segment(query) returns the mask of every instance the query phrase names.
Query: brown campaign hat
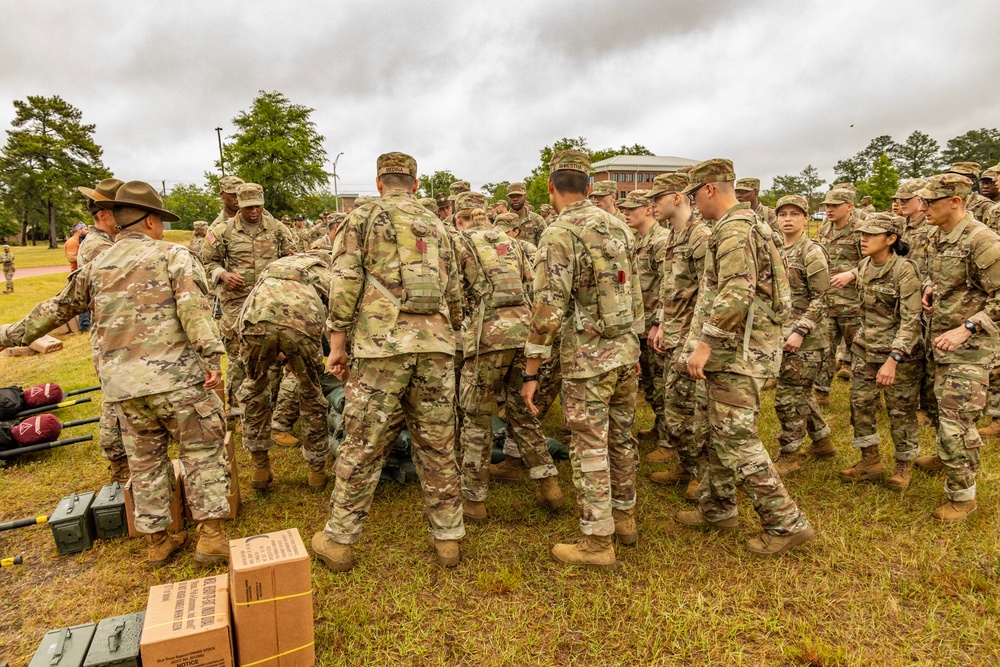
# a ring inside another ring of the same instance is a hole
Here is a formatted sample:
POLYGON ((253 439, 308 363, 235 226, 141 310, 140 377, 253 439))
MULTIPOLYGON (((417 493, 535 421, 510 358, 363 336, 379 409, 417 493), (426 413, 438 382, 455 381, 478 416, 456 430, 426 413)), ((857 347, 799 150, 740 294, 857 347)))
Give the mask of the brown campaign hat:
POLYGON ((109 200, 113 200, 119 188, 123 185, 123 181, 115 178, 109 178, 100 181, 95 188, 91 188, 80 186, 76 189, 92 201, 109 200))
POLYGON ((706 184, 731 181, 735 181, 735 173, 732 161, 724 158, 714 158, 696 164, 688 173, 690 182, 682 194, 687 194, 706 184))
POLYGON ((150 184, 139 181, 131 181, 120 185, 114 200, 99 200, 95 202, 100 208, 111 209, 118 207, 133 207, 159 214, 164 222, 174 222, 180 220, 178 216, 162 208, 162 199, 156 191, 150 184))

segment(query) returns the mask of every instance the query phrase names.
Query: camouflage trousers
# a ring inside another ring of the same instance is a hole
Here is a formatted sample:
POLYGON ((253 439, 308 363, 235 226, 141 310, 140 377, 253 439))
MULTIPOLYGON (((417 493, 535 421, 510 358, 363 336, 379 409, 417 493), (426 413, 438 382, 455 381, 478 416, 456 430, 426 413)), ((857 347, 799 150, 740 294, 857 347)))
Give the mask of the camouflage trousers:
POLYGON ((888 415, 896 460, 911 461, 919 454, 919 427, 916 415, 919 403, 924 371, 924 360, 907 360, 897 364, 894 385, 883 389, 877 388, 875 382, 881 363, 868 363, 859 355, 855 355, 852 367, 852 378, 850 390, 851 418, 854 434, 852 444, 856 447, 863 448, 880 445, 876 427, 878 396, 882 391, 888 415))
POLYGON ((635 365, 628 364, 594 377, 577 379, 563 378, 562 385, 563 409, 567 425, 571 433, 570 458, 582 532, 587 535, 612 535, 614 531, 613 509, 628 510, 634 508, 636 500, 637 453, 631 431, 634 418, 638 388, 635 365))
POLYGON ((271 420, 271 429, 278 431, 291 432, 300 415, 299 410, 299 385, 297 376, 286 368, 282 376, 276 401, 271 420))
POLYGON ((989 371, 989 385, 988 398, 987 415, 995 419, 1000 420, 1000 366, 996 366, 989 371))
POLYGON ((119 419, 113 402, 103 401, 99 424, 99 441, 104 456, 108 461, 122 458, 126 456, 126 451, 123 441, 119 419))
POLYGON ((225 347, 227 356, 226 385, 226 393, 230 410, 239 407, 237 394, 243 383, 246 375, 243 364, 241 350, 241 343, 236 328, 238 317, 243 305, 243 300, 237 299, 231 299, 221 303, 222 317, 220 321, 220 335, 225 347))
POLYGON ((9 291, 13 291, 13 281, 14 271, 5 269, 4 273, 6 285, 6 289, 9 291))
POLYGON ((664 368, 667 356, 658 352, 648 344, 647 339, 643 337, 639 339, 641 349, 640 356, 641 376, 640 380, 646 401, 653 410, 654 418, 654 432, 656 436, 658 446, 668 447, 670 443, 665 429, 663 412, 664 398, 664 368))
POLYGON ((946 497, 953 501, 967 501, 976 497, 976 475, 979 467, 982 442, 976 427, 977 419, 987 403, 989 369, 985 366, 966 364, 940 364, 928 357, 924 373, 933 378, 933 396, 927 396, 925 407, 931 422, 937 426, 938 455, 944 464, 946 497))
POLYGON ((329 518, 324 530, 337 543, 350 544, 359 540, 364 519, 368 515, 383 464, 395 444, 401 414, 412 437, 412 458, 421 484, 431 534, 439 540, 457 540, 464 536, 460 472, 455 457, 455 376, 453 356, 442 353, 419 353, 380 358, 353 359, 350 377, 345 386, 346 398, 344 418, 346 436, 338 451, 338 457, 334 469, 336 479, 330 502, 329 518))
POLYGON ((528 469, 529 477, 533 479, 556 476, 557 472, 545 441, 538 419, 529 412, 520 394, 522 383, 520 376, 525 367, 523 348, 482 353, 476 357, 465 356, 459 404, 464 411, 461 445, 462 491, 467 500, 482 502, 486 499, 490 475, 489 468, 493 444, 492 417, 498 413, 498 405, 504 405, 507 430, 528 469))
POLYGON ((243 430, 243 446, 248 452, 267 451, 271 448, 270 432, 273 402, 271 369, 275 368, 279 354, 284 353, 287 368, 299 381, 299 408, 303 417, 301 438, 303 458, 309 462, 325 462, 329 455, 329 441, 327 425, 328 404, 320 385, 322 369, 322 349, 320 341, 291 328, 267 322, 247 326, 243 333, 242 352, 246 378, 237 396, 245 411, 242 418, 243 430))
POLYGON ((171 438, 178 442, 179 457, 185 471, 187 498, 195 521, 225 518, 229 513, 229 462, 224 443, 225 421, 222 415, 223 406, 217 395, 200 384, 114 403, 129 461, 135 506, 135 525, 138 532, 148 534, 165 530, 172 521, 170 507, 173 494, 173 470, 168 454, 168 444, 171 438))
MULTIPOLYGON (((549 359, 544 360, 540 366, 538 372, 539 379, 534 399, 535 406, 538 410, 538 418, 539 422, 545 416, 559 395, 562 383, 561 365, 559 358, 559 348, 561 339, 557 336, 551 347, 553 352, 549 359)), ((504 445, 504 452, 505 456, 519 459, 523 457, 518 447, 518 442, 512 438, 506 438, 504 445)), ((565 414, 562 420, 565 426, 565 414)))
POLYGON ((664 379, 663 394, 664 398, 663 417, 664 430, 668 440, 668 446, 676 450, 681 464, 692 475, 698 475, 699 468, 705 461, 708 438, 707 404, 704 381, 695 380, 675 367, 679 359, 682 348, 678 347, 670 352, 670 361, 664 366, 664 379))
POLYGON ((815 382, 816 391, 827 393, 831 392, 832 382, 837 370, 838 356, 838 349, 842 342, 849 352, 860 325, 860 317, 854 316, 836 316, 830 315, 828 319, 829 325, 829 346, 824 351, 824 362, 815 382))
POLYGON ((708 521, 716 522, 737 516, 736 491, 739 487, 747 493, 758 515, 763 531, 776 535, 790 535, 806 529, 809 525, 805 516, 790 497, 759 438, 757 426, 760 392, 765 380, 733 373, 715 372, 707 373, 706 386, 710 432, 708 462, 698 490, 699 509, 708 521))
POLYGON ((823 352, 818 350, 800 351, 796 353, 784 352, 780 369, 774 402, 775 410, 781 425, 778 441, 782 452, 795 452, 801 447, 807 433, 813 442, 830 435, 831 430, 825 421, 818 406, 813 389, 816 378, 821 370, 823 362, 823 352))

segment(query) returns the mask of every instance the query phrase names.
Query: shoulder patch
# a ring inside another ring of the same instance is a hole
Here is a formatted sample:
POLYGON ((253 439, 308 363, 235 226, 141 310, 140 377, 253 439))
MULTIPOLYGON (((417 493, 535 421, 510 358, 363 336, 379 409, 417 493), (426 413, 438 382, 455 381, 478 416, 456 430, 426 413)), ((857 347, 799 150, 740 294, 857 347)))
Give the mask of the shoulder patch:
POLYGON ((206 237, 205 237, 207 242, 213 245, 214 245, 216 241, 216 237, 211 230, 207 232, 206 237))

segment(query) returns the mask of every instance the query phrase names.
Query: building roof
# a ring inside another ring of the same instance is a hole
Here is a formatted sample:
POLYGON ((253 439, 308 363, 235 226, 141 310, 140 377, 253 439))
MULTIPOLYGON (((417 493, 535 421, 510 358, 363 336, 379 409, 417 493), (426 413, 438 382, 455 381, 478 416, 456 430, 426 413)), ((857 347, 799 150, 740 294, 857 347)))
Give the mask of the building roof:
POLYGON ((591 164, 592 172, 599 172, 615 170, 633 171, 638 170, 649 170, 672 171, 684 166, 698 164, 698 160, 674 156, 647 156, 619 155, 591 164))

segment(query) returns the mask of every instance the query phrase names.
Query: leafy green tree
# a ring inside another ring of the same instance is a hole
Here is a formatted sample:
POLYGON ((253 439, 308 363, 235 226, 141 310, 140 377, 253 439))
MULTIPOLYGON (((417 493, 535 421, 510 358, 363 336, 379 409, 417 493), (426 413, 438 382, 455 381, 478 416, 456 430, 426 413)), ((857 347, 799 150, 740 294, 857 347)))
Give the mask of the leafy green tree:
POLYGON ((540 164, 534 168, 529 176, 524 179, 527 192, 527 199, 536 209, 549 201, 547 189, 547 183, 550 171, 548 167, 555 152, 572 149, 589 152, 585 137, 580 137, 559 139, 550 146, 543 147, 540 151, 540 164))
POLYGON ((221 207, 216 188, 209 185, 205 186, 199 186, 195 184, 180 184, 172 189, 164 199, 164 208, 180 216, 180 221, 173 223, 171 228, 189 230, 193 228, 193 222, 200 220, 210 223, 215 219, 221 207))
POLYGON ((877 210, 889 210, 892 197, 899 187, 899 174, 887 154, 883 154, 874 161, 869 179, 857 183, 858 199, 867 196, 872 197, 872 202, 877 210))
POLYGON ((820 188, 827 182, 819 176, 818 171, 813 165, 808 165, 799 175, 781 175, 775 177, 771 188, 761 193, 760 200, 766 205, 774 207, 781 197, 791 194, 800 195, 807 198, 811 208, 815 208, 820 188))
POLYGON ((299 200, 299 209, 294 213, 301 213, 307 218, 313 220, 318 220, 323 210, 328 210, 331 214, 338 210, 337 203, 337 199, 334 194, 325 189, 316 193, 311 194, 299 200))
POLYGON ((590 158, 592 162, 596 162, 610 158, 619 155, 631 155, 652 156, 655 154, 644 146, 639 144, 635 144, 631 146, 622 145, 619 149, 606 148, 590 152, 590 158))
POLYGON ((418 179, 419 181, 418 193, 419 197, 433 197, 442 192, 449 193, 451 183, 461 180, 448 170, 434 172, 431 176, 424 175, 420 175, 418 179))
POLYGON ((940 147, 937 141, 921 131, 915 130, 909 135, 904 143, 895 145, 891 154, 889 155, 901 178, 912 178, 925 177, 938 172, 941 165, 940 147))
POLYGON ((856 184, 869 178, 875 161, 883 154, 890 155, 897 153, 897 145, 890 135, 880 135, 870 141, 867 147, 851 158, 839 161, 834 165, 835 182, 851 182, 856 184))
POLYGON ((981 128, 977 130, 971 130, 948 141, 942 153, 943 162, 950 164, 961 161, 973 161, 981 165, 984 169, 1000 162, 1000 130, 994 129, 981 128))
POLYGON ((490 201, 497 201, 506 199, 510 181, 501 181, 498 183, 485 183, 482 187, 483 192, 488 195, 490 201))
POLYGON ((0 203, 0 239, 4 239, 14 236, 20 232, 20 225, 16 213, 8 208, 1 200, 0 203))
POLYGON ((28 96, 26 101, 14 100, 15 117, 7 134, 7 141, 0 155, 0 196, 9 209, 17 213, 22 223, 22 243, 26 238, 29 226, 37 229, 47 226, 50 248, 57 248, 57 234, 76 220, 89 218, 75 187, 82 184, 93 184, 111 175, 102 162, 102 151, 93 138, 95 125, 83 123, 81 111, 59 97, 28 96))
POLYGON ((260 91, 248 111, 243 111, 232 120, 238 130, 222 148, 228 173, 235 173, 246 181, 260 184, 264 189, 266 207, 274 213, 295 210, 297 201, 328 184, 330 175, 323 169, 328 157, 322 145, 325 138, 317 132, 315 123, 309 119, 314 109, 291 103, 282 93, 260 91))

